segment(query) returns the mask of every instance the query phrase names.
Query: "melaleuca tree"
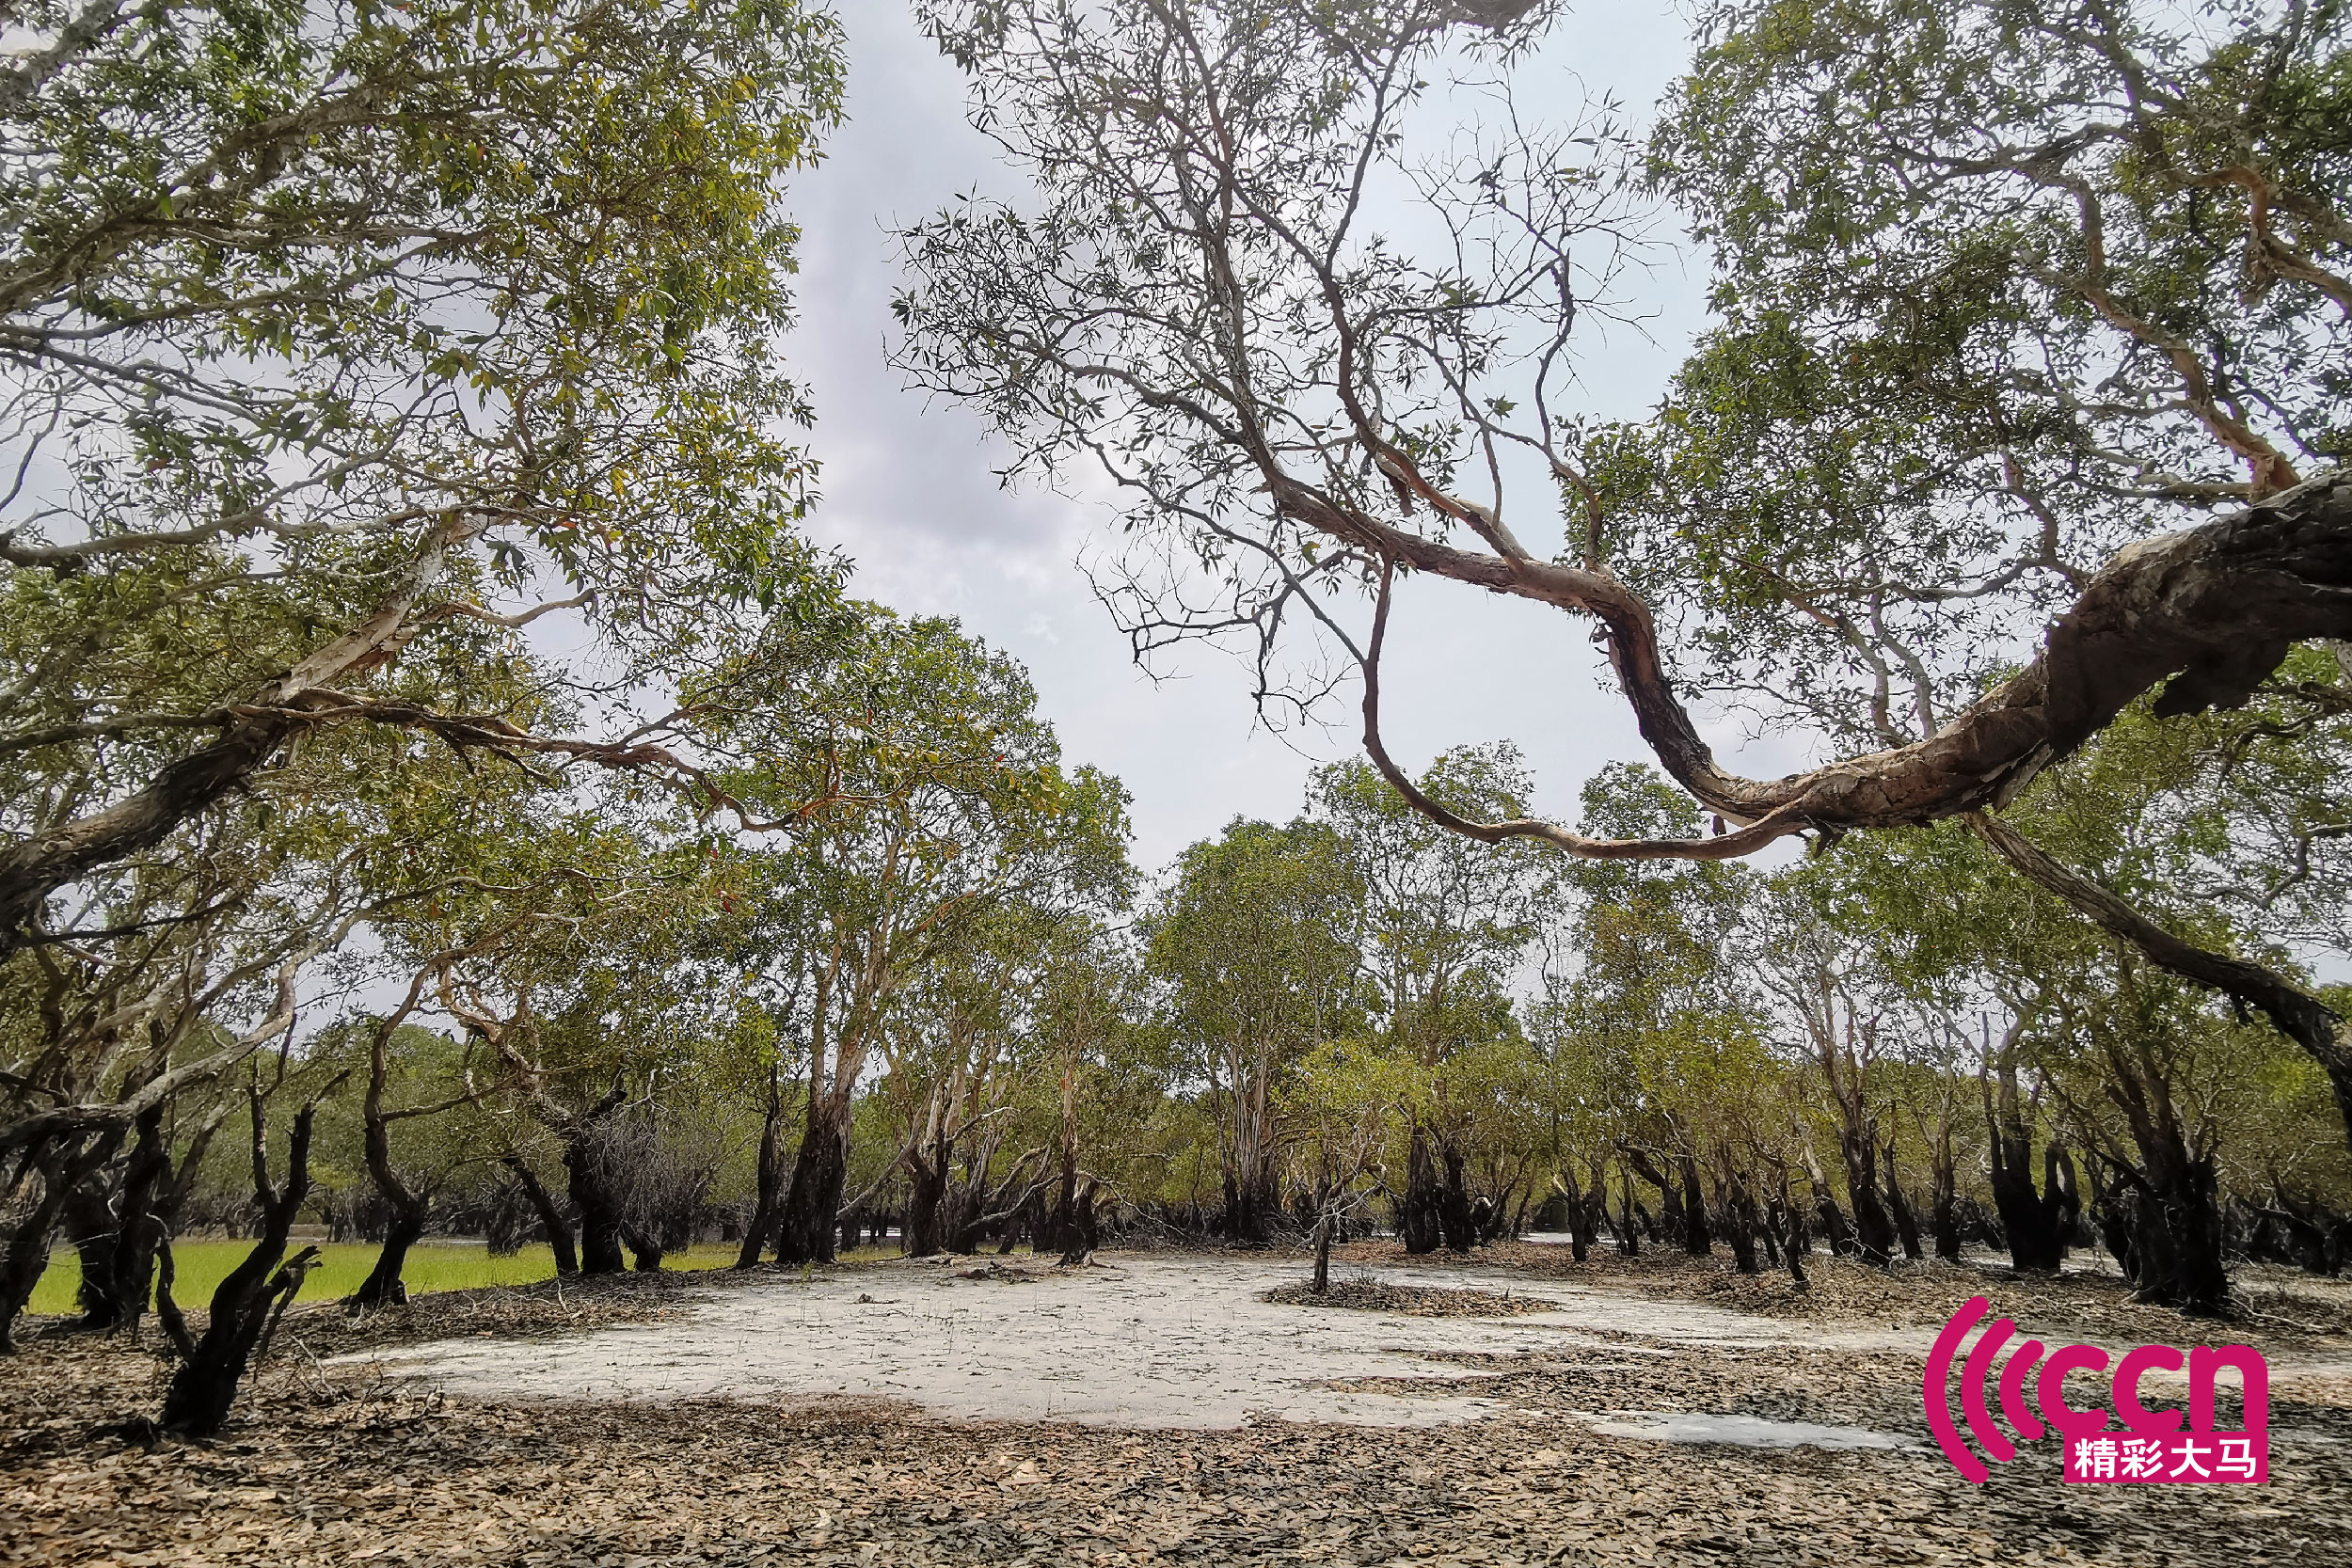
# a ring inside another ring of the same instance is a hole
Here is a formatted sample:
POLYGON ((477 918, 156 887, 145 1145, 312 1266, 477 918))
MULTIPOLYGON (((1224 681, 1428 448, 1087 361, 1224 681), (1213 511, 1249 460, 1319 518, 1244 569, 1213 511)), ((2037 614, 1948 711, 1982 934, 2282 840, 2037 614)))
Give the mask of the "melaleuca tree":
MULTIPOLYGON (((2102 0, 2055 8, 1936 0, 1895 7, 1722 5, 1703 15, 1704 46, 1654 142, 1652 172, 1715 249, 1718 316, 1654 422, 1588 446, 1620 573, 1683 629, 1685 680, 1754 698, 1846 745, 1940 757, 1994 808, 2151 690, 2158 719, 2262 703, 2291 726, 2326 721, 2344 705, 2342 674, 2288 657, 2297 640, 2342 633, 2326 620, 2352 496, 2340 477, 2351 301, 2344 8, 2248 1, 2186 12, 2102 0)), ((1994 818, 1979 818, 1990 841, 2035 879, 2161 965, 2260 1007, 2330 1070, 2352 1115, 2352 1062, 2324 1005, 2284 970, 2197 943, 2175 915, 2198 883, 2135 902, 1994 818)))
MULTIPOLYGON (((1413 808, 1361 761, 1332 765, 1317 773, 1309 794, 1315 818, 1332 827, 1363 898, 1357 943, 1365 977, 1374 990, 1384 1045, 1411 1068, 1410 1078, 1424 1088, 1413 1102, 1399 1230, 1410 1252, 1470 1248, 1477 1240, 1465 1168, 1470 1106, 1452 1103, 1453 1058, 1460 1052, 1518 1038, 1506 998, 1518 955, 1532 938, 1546 869, 1524 845, 1491 846, 1448 832, 1413 808)), ((1530 785, 1515 751, 1500 746, 1461 750, 1438 758, 1417 783, 1423 794, 1456 812, 1482 817, 1520 815, 1530 785)), ((1488 1085, 1496 1074, 1490 1070, 1470 1076, 1488 1085)))
POLYGON ((748 811, 774 824, 769 852, 792 862, 776 885, 793 887, 812 919, 806 943, 805 1121, 773 1240, 785 1261, 830 1260, 848 1167, 852 1119, 872 1057, 916 975, 961 950, 993 918, 1010 910, 1073 915, 1119 906, 1131 892, 1125 787, 1090 767, 1066 768, 1025 670, 942 619, 900 618, 870 608, 789 705, 760 697, 765 645, 721 668, 697 690, 711 693, 702 721, 737 760, 717 776, 748 811))
POLYGON ((1327 824, 1302 819, 1284 826, 1236 818, 1220 835, 1186 847, 1140 923, 1159 1035, 1174 1085, 1200 1097, 1214 1120, 1224 1231, 1236 1241, 1263 1242, 1280 1213, 1279 1091, 1298 1061, 1324 1040, 1360 1035, 1363 1002, 1357 938, 1362 890, 1339 834, 1327 824))
MULTIPOLYGON (((1752 874, 1734 866, 1599 860, 1569 865, 1561 878, 1568 897, 1556 944, 1564 956, 1548 970, 1544 1035, 1590 1067, 1617 1159, 1658 1188, 1667 1227, 1687 1247, 1708 1250, 1703 1174, 1708 1119, 1692 1116, 1676 1085, 1707 1078, 1706 1059, 1752 1040, 1756 1032, 1735 963, 1741 919, 1755 893, 1752 874)), ((1692 801, 1645 766, 1613 763, 1583 786, 1581 830, 1593 837, 1658 838, 1697 831, 1699 813, 1692 801)))
POLYGON ((925 1257, 945 1250, 970 1251, 993 1198, 1025 1181, 1030 1193, 1041 1191, 1046 1148, 1041 1142, 1022 1152, 1010 1169, 998 1170, 997 1153, 1016 1130, 1008 1126, 1019 1086, 1018 1042, 1040 975, 1036 960, 1053 922, 1023 918, 1030 911, 1005 908, 971 923, 954 948, 940 952, 910 980, 880 1034, 886 1072, 878 1091, 895 1111, 908 1193, 902 1234, 907 1256, 925 1257))
POLYGON ((1056 921, 1041 944, 1040 970, 1029 1006, 1025 1063, 1050 1099, 1050 1199, 1036 1243, 1039 1251, 1058 1250, 1067 1261, 1080 1260, 1099 1240, 1098 1211, 1104 1199, 1121 1195, 1124 1157, 1132 1155, 1132 1123, 1122 1127, 1121 1105, 1132 1101, 1139 1076, 1142 987, 1138 956, 1126 932, 1097 917, 1056 921))
MULTIPOLYGON (((2209 994, 2148 963, 2137 948, 2097 929, 1954 825, 1851 845, 1804 871, 1815 907, 1869 949, 1901 990, 1947 1008, 1973 1007, 2002 1022, 1981 1024, 1980 1096, 1994 1200, 2020 1266, 2057 1267, 2078 1203, 2086 1206, 2143 1296, 2209 1312, 2226 1309, 2225 1205, 2231 1195, 2331 1206, 2352 1178, 2339 1148, 2314 1148, 2312 1132, 2332 1123, 2325 1069, 2209 994), (2036 1191, 2036 1139, 2045 1140, 2036 1191)), ((2240 953, 2310 985, 2282 942, 2307 917, 2281 890, 2279 926, 2264 929, 2261 897, 2297 879, 2293 864, 2273 858, 2280 825, 2310 821, 2289 787, 2316 760, 2296 754, 2334 745, 2325 727, 2275 722, 2282 711, 2264 699, 2244 713, 2160 721, 2137 705, 2075 758, 2045 774, 2009 814, 2019 830, 2207 951, 2240 953), (2240 770, 2280 790, 2267 811, 2239 810, 2228 800, 2240 770)), ((2304 871, 2326 873, 2324 842, 2304 871)))
POLYGON ((494 609, 497 599, 579 610, 624 662, 676 648, 709 607, 784 594, 813 569, 792 529, 807 498, 806 464, 789 437, 806 408, 774 356, 796 233, 779 194, 836 110, 841 63, 832 19, 782 0, 717 5, 240 0, 188 8, 32 5, 14 19, 33 40, 0 86, 8 365, 0 445, 11 481, 0 523, 0 597, 48 630, 8 653, 0 747, 13 773, 0 822, 0 954, 50 928, 54 894, 150 848, 277 763, 295 737, 332 725, 376 723, 684 776, 651 746, 559 742, 402 674, 470 624, 516 625, 539 610, 494 609))
POLYGON ((1283 1087, 1279 1105, 1297 1178, 1311 1193, 1315 1257, 1312 1289, 1319 1294, 1328 1291, 1330 1252, 1340 1225, 1369 1210, 1369 1192, 1382 1182, 1386 1148, 1398 1129, 1398 1110, 1414 1104, 1413 1066, 1369 1040, 1324 1040, 1302 1059, 1283 1087))
POLYGON ((432 878, 376 853, 383 842, 352 832, 354 776, 379 779, 399 769, 381 749, 338 736, 306 748, 262 785, 83 888, 53 929, 0 964, 0 1164, 10 1219, 0 1279, 0 1332, 47 1263, 51 1240, 61 1223, 83 1255, 85 1315, 91 1328, 132 1329, 144 1310, 157 1249, 212 1132, 242 1106, 220 1086, 264 1047, 289 1048, 301 995, 331 1008, 351 980, 335 958, 355 934, 432 890, 432 878))
POLYGON ((587 1274, 620 1272, 626 1245, 643 1267, 658 1266, 662 1246, 641 1204, 630 1121, 650 1112, 653 1084, 684 1066, 707 1030, 707 994, 690 957, 696 927, 714 913, 726 888, 704 847, 673 834, 611 789, 600 798, 556 794, 516 809, 446 815, 429 852, 469 861, 473 870, 382 927, 405 997, 369 1030, 373 1060, 365 1108, 371 1169, 383 1198, 402 1217, 388 1240, 370 1301, 396 1299, 401 1255, 421 1231, 425 1205, 398 1174, 384 1096, 389 1029, 416 1016, 453 1019, 469 1037, 469 1080, 444 1108, 481 1101, 498 1113, 498 1153, 529 1193, 562 1180, 573 1212, 560 1223, 542 1208, 560 1261, 570 1261, 576 1220, 579 1267, 587 1274))
MULTIPOLYGON (((1694 219, 1715 249, 1720 320, 1654 422, 1595 432, 1568 404, 1573 326, 1621 308, 1629 210, 1613 120, 1539 120, 1509 88, 1553 8, 1422 3, 1312 9, 1251 0, 939 4, 925 14, 972 80, 974 117, 1038 186, 1023 210, 975 202, 909 230, 903 360, 919 381, 985 410, 1036 472, 1103 468, 1127 498, 1128 569, 1105 586, 1143 648, 1184 635, 1240 635, 1263 652, 1302 625, 1361 675, 1365 747, 1389 782, 1440 824, 1484 839, 1534 838, 1582 857, 1727 859, 1799 832, 1820 837, 1995 811, 2150 691, 2169 716, 2242 703, 2298 641, 2352 633, 2352 483, 2339 475, 2345 291, 2344 8, 2246 2, 2198 13, 2105 4, 1724 5, 1701 15, 1702 55, 1674 98, 1645 178, 1694 219), (1380 667, 1390 615, 1448 589, 1504 594, 1593 620, 1647 746, 1711 819, 1689 834, 1609 839, 1534 818, 1470 818, 1422 794, 1381 739, 1380 667), (1832 759, 1774 780, 1741 777, 1717 760, 1685 695, 1749 702, 1801 727, 1832 759)), ((2168 966, 2256 1004, 2352 1089, 2333 1014, 2277 973, 2193 947, 2042 856, 2035 872, 2168 966)), ((1988 816, 1986 832, 2024 863, 2036 850, 1988 816)))

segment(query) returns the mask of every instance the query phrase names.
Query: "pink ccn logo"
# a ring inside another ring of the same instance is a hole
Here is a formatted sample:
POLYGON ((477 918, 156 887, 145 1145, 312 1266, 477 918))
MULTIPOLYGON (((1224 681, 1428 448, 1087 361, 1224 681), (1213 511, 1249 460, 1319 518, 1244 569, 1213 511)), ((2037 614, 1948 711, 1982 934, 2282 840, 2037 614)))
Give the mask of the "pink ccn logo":
MULTIPOLYGON (((2017 1346, 2000 1368, 1995 1385, 2001 1417, 2021 1440, 2033 1441, 2054 1429, 2067 1444, 2063 1465, 2067 1481, 2199 1481, 2256 1482, 2267 1480, 2267 1363, 2246 1345, 2197 1346, 2187 1354, 2153 1343, 2130 1351, 2116 1363, 2110 1383, 2115 1416, 2121 1416, 2124 1430, 2109 1436, 2110 1410, 2094 1406, 2077 1411, 2066 1402, 2063 1382, 2070 1371, 2100 1372, 2109 1366, 2108 1353, 2086 1344, 2068 1345, 2045 1355, 2041 1341, 2028 1339, 2017 1346), (2146 1408, 2137 1392, 2142 1376, 2151 1370, 2182 1370, 2189 1371, 2188 1430, 2181 1408, 2146 1408), (2243 1432, 2214 1431, 2215 1377, 2224 1367, 2236 1370, 2243 1385, 2243 1432), (2040 1416, 2026 1402, 2025 1384, 2031 1374, 2040 1416)), ((1965 1480, 1982 1485, 1990 1472, 1964 1441, 1948 1407, 1948 1377, 1963 1338, 1991 1308, 1980 1294, 1963 1303, 1939 1333, 1928 1360, 1923 1386, 1925 1416, 1944 1452, 1965 1480)), ((1986 1380, 2016 1324, 2005 1316, 1988 1324, 1965 1357, 1961 1372, 1960 1408, 1970 1433, 1990 1461, 2005 1464, 2017 1449, 1995 1423, 1985 1396, 1986 1380)))

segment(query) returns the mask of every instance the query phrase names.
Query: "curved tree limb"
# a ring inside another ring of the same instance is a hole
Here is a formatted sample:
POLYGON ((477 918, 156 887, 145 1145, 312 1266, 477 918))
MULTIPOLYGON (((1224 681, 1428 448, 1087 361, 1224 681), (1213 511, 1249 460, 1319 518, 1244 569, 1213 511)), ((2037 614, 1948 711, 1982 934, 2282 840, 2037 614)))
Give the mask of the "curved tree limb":
POLYGON ((1390 754, 1380 733, 1379 665, 1391 603, 1394 562, 1383 562, 1373 627, 1362 656, 1364 736, 1366 751, 1384 778, 1417 810, 1449 830, 1491 844, 1516 838, 1532 838, 1585 858, 1725 860, 1743 856, 1806 825, 1785 810, 1772 813, 1736 832, 1688 840, 1603 840, 1585 837, 1541 819, 1520 818, 1484 824, 1464 817, 1423 793, 1390 754))
MULTIPOLYGON (((2352 633, 2352 475, 2337 469, 2210 523, 2127 546, 2096 574, 2029 665, 1923 740, 1775 780, 1744 779, 1719 765, 1666 676, 1651 610, 1636 593, 1605 572, 1473 552, 1375 519, 1283 473, 1269 480, 1279 506, 1310 526, 1414 570, 1597 618, 1642 735, 1667 771, 1708 806, 1737 824, 1772 830, 1747 848, 1806 827, 1835 833, 1860 828, 1913 826, 2006 804, 2045 768, 2079 749, 2139 695, 2161 685, 2160 717, 2241 704, 2297 641, 2352 633)), ((1575 836, 1531 823, 1492 836, 1537 836, 1573 852, 1640 856, 1690 855, 1692 849, 1661 845, 1601 851, 1583 849, 1575 836)), ((1376 720, 1376 697, 1368 689, 1368 717, 1376 720)))
POLYGON ((2352 1143, 2352 1048, 2342 1035, 2344 1021, 2333 1010, 2268 967, 2197 946, 2145 917, 2106 887, 2048 855, 2008 822, 1984 813, 1972 811, 1965 818, 1973 830, 2019 873, 2171 973, 2261 1010, 2284 1034, 2312 1056, 2328 1074, 2345 1125, 2347 1141, 2352 1143))
POLYGON ((48 895, 93 870, 160 843, 182 823, 240 785, 267 764, 302 724, 300 717, 281 712, 332 681, 371 669, 385 658, 420 599, 442 579, 452 554, 480 533, 486 519, 454 510, 446 515, 389 592, 363 620, 324 644, 254 695, 250 713, 230 723, 219 737, 165 767, 146 785, 103 810, 26 836, 0 851, 0 959, 26 944, 48 895))

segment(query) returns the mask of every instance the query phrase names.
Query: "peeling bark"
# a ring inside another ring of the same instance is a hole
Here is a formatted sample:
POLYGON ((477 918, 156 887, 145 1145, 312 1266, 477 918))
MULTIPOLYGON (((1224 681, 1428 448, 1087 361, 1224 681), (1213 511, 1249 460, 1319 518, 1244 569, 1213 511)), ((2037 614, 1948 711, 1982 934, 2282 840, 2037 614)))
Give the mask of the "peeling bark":
MULTIPOLYGON (((1377 665, 1389 595, 1386 576, 1365 659, 1365 740, 1376 765, 1417 808, 1449 829, 1489 841, 1530 836, 1591 858, 1736 859, 1790 832, 1914 826, 2005 805, 2047 768, 2076 752, 2140 695, 2162 685, 2159 718, 2241 705, 2298 641, 2352 638, 2352 477, 2339 468, 2195 528, 2132 544, 2092 578, 2028 666, 1922 741, 1767 782, 1722 770, 1667 678, 1649 606, 1608 573, 1527 558, 1466 551, 1345 508, 1284 474, 1269 483, 1285 511, 1391 563, 1598 618, 1621 685, 1652 753, 1687 790, 1741 831, 1693 840, 1594 841, 1537 819, 1474 823, 1428 800, 1388 759, 1378 735, 1377 665)), ((1423 485, 1424 497, 1453 515, 1464 505, 1423 485)))
POLYGON ((835 1259, 836 1218, 845 1188, 850 1133, 848 1102, 812 1096, 805 1129, 777 1227, 777 1261, 787 1264, 830 1263, 835 1259))

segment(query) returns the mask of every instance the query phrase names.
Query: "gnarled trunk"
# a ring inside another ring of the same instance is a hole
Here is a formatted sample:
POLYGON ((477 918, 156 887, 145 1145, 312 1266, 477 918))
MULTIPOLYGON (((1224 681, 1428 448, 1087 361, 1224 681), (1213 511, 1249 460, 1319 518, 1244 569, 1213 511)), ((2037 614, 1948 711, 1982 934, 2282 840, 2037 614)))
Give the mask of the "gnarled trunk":
POLYGON ((944 1148, 916 1150, 908 1161, 910 1187, 901 1243, 907 1257, 921 1258, 936 1255, 943 1245, 942 1212, 948 1185, 948 1152, 944 1148))
POLYGON ((377 1195, 389 1212, 386 1235, 370 1274, 346 1303, 354 1312, 406 1304, 407 1294, 403 1275, 406 1255, 424 1233, 428 1216, 427 1198, 405 1184, 392 1164, 389 1144, 389 1125, 381 1103, 385 1079, 385 1050, 393 1026, 389 1022, 376 1032, 373 1069, 363 1104, 363 1147, 365 1163, 377 1195))
POLYGON ((2045 1149, 2045 1191, 2035 1190, 2030 1142, 2013 1065, 2004 1059, 2000 1070, 2000 1099, 1997 1116, 1990 1081, 1979 1076, 1987 1122, 1990 1183, 2014 1268, 2024 1271, 2055 1271, 2061 1265, 2067 1249, 2072 1225, 2062 1174, 2072 1170, 2054 1145, 2045 1149))
POLYGON ((580 1271, 572 1227, 550 1194, 520 1156, 510 1152, 501 1161, 513 1175, 525 1198, 538 1217, 553 1256, 558 1276, 576 1276, 580 1271))
POLYGON ((1444 1180, 1439 1195, 1439 1225, 1447 1248, 1457 1253, 1468 1253, 1480 1242, 1479 1227, 1467 1189, 1464 1154, 1450 1139, 1441 1145, 1441 1159, 1444 1180))
POLYGON ((405 1304, 408 1298, 403 1274, 407 1254, 423 1234, 427 1211, 421 1202, 394 1209, 372 1271, 345 1304, 355 1311, 405 1304))
POLYGON ((1841 1132, 1840 1145, 1853 1220, 1854 1242, 1865 1262, 1881 1266, 1890 1262, 1896 1243, 1896 1228, 1881 1193, 1877 1180, 1875 1140, 1867 1124, 1850 1123, 1841 1132))
POLYGON ((167 1389, 160 1423, 167 1432, 200 1439, 213 1437, 225 1423, 248 1364, 265 1351, 268 1338, 317 1257, 317 1248, 307 1247, 281 1265, 290 1230, 310 1188, 309 1155, 315 1104, 306 1104, 296 1116, 289 1141, 287 1178, 282 1187, 274 1188, 268 1175, 263 1101, 258 1093, 251 1097, 254 1182, 261 1223, 255 1246, 213 1295, 207 1327, 200 1340, 192 1338, 170 1293, 171 1261, 167 1243, 158 1288, 158 1311, 183 1361, 167 1389))
POLYGON ((829 1263, 834 1261, 837 1217, 845 1188, 850 1133, 850 1106, 846 1099, 813 1096, 788 1193, 780 1212, 777 1229, 777 1259, 787 1264, 829 1263))
MULTIPOLYGON (((82 1275, 78 1291, 82 1328, 108 1333, 135 1332, 151 1292, 155 1258, 182 1184, 173 1182, 170 1152, 163 1126, 166 1106, 158 1104, 136 1118, 134 1150, 111 1180, 97 1175, 77 1189, 69 1205, 67 1221, 79 1255, 82 1275)), ((192 1177, 217 1118, 199 1128, 183 1168, 192 1177)))
POLYGON ((1882 1146, 1885 1194, 1894 1227, 1907 1259, 1916 1261, 1924 1257, 1921 1235, 1915 1215, 1900 1183, 1892 1139, 1888 1138, 1882 1146))
POLYGON ((563 1158, 567 1179, 567 1193, 578 1219, 580 1272, 587 1275, 623 1273, 627 1266, 623 1251, 625 1215, 621 1195, 613 1189, 613 1176, 604 1147, 606 1127, 625 1102, 625 1089, 618 1080, 605 1096, 580 1115, 563 1119, 555 1129, 563 1141, 563 1158))
POLYGON ((1443 1238, 1439 1184, 1437 1164, 1425 1128, 1416 1122, 1409 1136, 1406 1183, 1398 1218, 1398 1231, 1408 1255, 1421 1256, 1436 1251, 1443 1238))
POLYGON ((744 1270, 756 1267, 768 1244, 777 1219, 784 1175, 781 1148, 784 1106, 776 1073, 771 1067, 768 1101, 765 1109, 755 1173, 755 1199, 754 1212, 747 1224, 734 1269, 744 1270))
POLYGON ((1695 1155, 1686 1152, 1678 1157, 1678 1164, 1681 1180, 1685 1250, 1690 1257, 1711 1257, 1712 1243, 1695 1155))
POLYGON ((73 1191, 114 1154, 120 1142, 120 1129, 115 1128, 65 1140, 37 1164, 43 1190, 24 1211, 23 1219, 0 1253, 0 1354, 14 1351, 13 1327, 49 1261, 53 1234, 73 1191))
POLYGON ((1958 1212, 1957 1163, 1948 1114, 1939 1120, 1936 1137, 1931 1148, 1932 1188, 1931 1225, 1935 1255, 1941 1260, 1956 1263, 1962 1260, 1963 1238, 1958 1212))
MULTIPOLYGON (((1566 1217, 1570 1237, 1572 1260, 1588 1261, 1591 1249, 1606 1218, 1605 1167, 1599 1160, 1595 1160, 1589 1185, 1581 1193, 1568 1184, 1565 1191, 1566 1217)), ((1572 1178, 1574 1169, 1563 1164, 1572 1178)))
POLYGON ((1780 1246, 1795 1290, 1810 1291, 1804 1259, 1812 1245, 1801 1210, 1793 1197, 1786 1167, 1781 1172, 1779 1193, 1772 1206, 1780 1225, 1780 1246))
POLYGON ((2106 1053, 2114 1074, 2107 1094, 2124 1111, 2139 1157, 2136 1165, 2108 1155, 2120 1191, 2107 1195, 2128 1236, 2129 1263, 2136 1299, 2205 1316, 2226 1316, 2230 1307, 2224 1244, 2225 1229, 2211 1147, 2192 1142, 2183 1128, 2166 1078, 2111 1045, 2106 1053))
POLYGON ((1724 1205, 1728 1243, 1733 1254, 1736 1268, 1740 1274, 1753 1275, 1761 1273, 1756 1244, 1761 1220, 1759 1210, 1745 1181, 1736 1172, 1730 1177, 1724 1205))

